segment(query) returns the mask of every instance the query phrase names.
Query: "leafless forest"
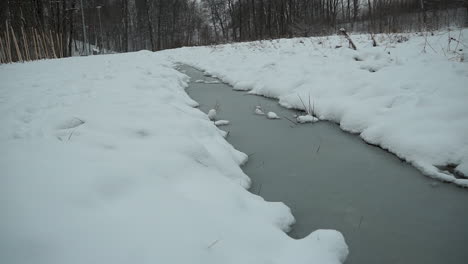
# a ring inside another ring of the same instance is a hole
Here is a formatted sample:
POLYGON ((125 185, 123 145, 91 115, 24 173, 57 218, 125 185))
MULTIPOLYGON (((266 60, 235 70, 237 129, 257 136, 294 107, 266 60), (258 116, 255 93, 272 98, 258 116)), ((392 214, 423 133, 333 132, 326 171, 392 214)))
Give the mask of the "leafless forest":
POLYGON ((0 63, 62 57, 95 53, 120 52, 135 51, 145 49, 152 51, 187 46, 302 36, 321 35, 335 33, 340 27, 352 32, 390 33, 412 31, 427 31, 450 27, 462 27, 467 25, 468 0, 264 0, 1 0, 0 5, 0 63))

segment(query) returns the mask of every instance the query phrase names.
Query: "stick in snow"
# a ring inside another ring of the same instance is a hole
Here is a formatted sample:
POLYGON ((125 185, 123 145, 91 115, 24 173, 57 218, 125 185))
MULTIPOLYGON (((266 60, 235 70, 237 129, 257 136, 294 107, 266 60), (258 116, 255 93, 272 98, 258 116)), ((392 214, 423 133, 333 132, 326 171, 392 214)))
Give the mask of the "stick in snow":
POLYGON ((342 28, 338 31, 340 31, 340 33, 344 35, 347 40, 348 40, 350 45, 352 49, 357 50, 356 46, 355 45, 350 37, 344 28, 342 28))

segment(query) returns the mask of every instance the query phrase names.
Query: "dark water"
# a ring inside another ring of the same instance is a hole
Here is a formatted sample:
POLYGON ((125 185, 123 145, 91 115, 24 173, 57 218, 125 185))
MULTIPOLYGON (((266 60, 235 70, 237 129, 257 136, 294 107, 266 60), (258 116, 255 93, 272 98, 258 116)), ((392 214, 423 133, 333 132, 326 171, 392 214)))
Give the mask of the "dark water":
POLYGON ((419 171, 382 149, 366 144, 357 136, 342 131, 335 123, 323 122, 296 126, 284 117, 292 118, 295 112, 279 106, 276 101, 235 91, 229 85, 217 84, 195 83, 195 79, 213 81, 214 79, 193 68, 181 65, 181 70, 192 78, 192 82, 187 90, 188 94, 200 104, 200 109, 205 112, 219 104, 218 119, 228 119, 232 124, 222 128, 230 133, 228 140, 237 149, 250 155, 249 162, 242 168, 253 180, 252 192, 260 195, 269 201, 282 201, 291 208, 297 221, 289 236, 296 238, 302 238, 317 229, 336 229, 343 233, 350 249, 347 264, 384 264, 411 263, 438 264, 442 263, 459 264, 468 263, 468 190, 435 181, 422 175, 419 171), (276 112, 283 119, 271 120, 253 113, 256 105, 261 105, 263 109, 276 112))

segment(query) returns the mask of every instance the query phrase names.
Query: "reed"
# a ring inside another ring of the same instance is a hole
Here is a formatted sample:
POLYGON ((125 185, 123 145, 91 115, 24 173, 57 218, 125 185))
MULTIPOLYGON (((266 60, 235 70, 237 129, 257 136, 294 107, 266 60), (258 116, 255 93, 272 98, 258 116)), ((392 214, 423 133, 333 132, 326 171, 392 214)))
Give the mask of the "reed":
POLYGON ((5 48, 4 48, 2 36, 0 34, 0 64, 5 63, 7 63, 7 61, 4 54, 5 52, 5 48))
POLYGON ((22 62, 23 62, 23 57, 20 50, 17 40, 16 36, 13 29, 10 24, 11 33, 13 38, 13 40, 17 54, 18 60, 22 62))
POLYGON ((31 59, 29 47, 28 42, 24 29, 24 27, 21 27, 21 31, 23 39, 23 45, 25 52, 25 59, 28 61, 32 60, 31 59))

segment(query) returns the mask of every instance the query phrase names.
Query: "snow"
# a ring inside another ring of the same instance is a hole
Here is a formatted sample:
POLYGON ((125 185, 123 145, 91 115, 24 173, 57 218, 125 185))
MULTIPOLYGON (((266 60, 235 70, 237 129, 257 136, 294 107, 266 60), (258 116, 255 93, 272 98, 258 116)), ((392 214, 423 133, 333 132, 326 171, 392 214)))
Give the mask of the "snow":
POLYGON ((457 179, 453 182, 456 182, 454 183, 462 187, 468 188, 468 181, 467 181, 464 179, 457 179))
POLYGON ((448 39, 454 37, 467 44, 468 29, 447 32, 395 34, 374 35, 379 46, 373 47, 370 35, 350 35, 359 50, 349 50, 347 40, 342 36, 287 39, 221 45, 214 47, 202 47, 184 48, 163 52, 175 61, 187 64, 217 76, 224 82, 231 84, 235 90, 244 90, 250 93, 278 99, 282 106, 309 111, 299 98, 310 98, 314 106, 313 114, 321 120, 327 120, 338 123, 343 130, 358 134, 367 142, 380 146, 410 163, 430 177, 464 186, 468 184, 468 179, 459 179, 436 168, 454 163, 458 172, 468 175, 468 73, 467 46, 448 39))
POLYGON ((268 112, 267 114, 267 118, 270 119, 279 119, 279 117, 276 113, 272 112, 268 112))
POLYGON ((214 109, 210 109, 208 113, 208 117, 210 120, 214 120, 216 119, 217 111, 214 109))
POLYGON ((229 125, 230 123, 230 121, 226 120, 217 120, 219 121, 215 121, 214 124, 217 126, 222 126, 229 125))
POLYGON ((307 114, 308 115, 299 116, 296 118, 299 123, 311 123, 319 121, 320 120, 315 117, 311 115, 307 114))
POLYGON ((220 82, 216 80, 213 80, 209 81, 204 81, 205 84, 219 84, 220 82))
POLYGON ((184 90, 189 80, 187 76, 175 71, 164 55, 146 52, 49 60, 20 64, 0 65, 0 152, 0 207, 2 214, 0 225, 0 263, 68 264, 77 263, 194 263, 207 264, 230 263, 343 263, 349 251, 340 232, 329 230, 319 230, 300 240, 291 239, 285 233, 295 221, 290 209, 280 202, 268 202, 246 190, 251 181, 238 166, 247 161, 247 155, 237 151, 222 137, 227 134, 219 130, 207 116, 196 108, 198 104, 188 97, 184 90))
POLYGON ((209 81, 205 80, 195 80, 195 83, 199 83, 212 84, 216 84, 220 83, 220 81, 214 80, 209 81))
POLYGON ((256 108, 254 112, 256 113, 254 114, 261 115, 265 115, 265 114, 262 110, 260 106, 256 106, 256 108))

